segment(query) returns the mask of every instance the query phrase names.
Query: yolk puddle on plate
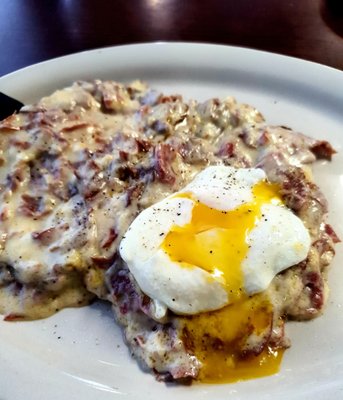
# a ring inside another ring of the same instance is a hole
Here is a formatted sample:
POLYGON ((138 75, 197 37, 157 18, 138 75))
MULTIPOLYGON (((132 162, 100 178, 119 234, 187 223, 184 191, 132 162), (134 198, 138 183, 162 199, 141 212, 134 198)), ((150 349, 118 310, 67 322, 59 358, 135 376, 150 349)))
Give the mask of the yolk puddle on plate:
POLYGON ((253 331, 256 343, 265 344, 270 334, 273 315, 272 305, 265 294, 258 294, 231 305, 227 306, 219 310, 187 317, 182 317, 180 320, 183 326, 183 341, 187 349, 194 354, 202 364, 198 380, 207 383, 226 383, 267 376, 278 372, 284 349, 272 349, 267 347, 257 356, 252 352, 254 342, 250 350, 246 345, 246 340, 253 331))
MULTIPOLYGON (((161 247, 173 261, 177 261, 186 268, 200 267, 207 271, 214 277, 220 277, 224 280, 229 297, 232 304, 219 310, 181 318, 183 326, 183 340, 187 348, 196 355, 203 365, 198 380, 209 383, 230 382, 270 375, 277 372, 282 358, 282 351, 266 348, 257 356, 245 348, 247 338, 252 341, 251 332, 257 341, 261 343, 260 335, 269 335, 272 324, 273 311, 271 303, 264 294, 253 295, 250 299, 244 292, 244 285, 241 265, 248 251, 246 236, 254 227, 258 219, 263 218, 261 207, 267 203, 281 203, 277 186, 263 181, 253 186, 253 200, 230 211, 222 211, 211 208, 199 202, 194 205, 190 223, 181 227, 175 226, 166 236, 161 247)), ((192 194, 184 193, 180 197, 192 198, 192 194)))

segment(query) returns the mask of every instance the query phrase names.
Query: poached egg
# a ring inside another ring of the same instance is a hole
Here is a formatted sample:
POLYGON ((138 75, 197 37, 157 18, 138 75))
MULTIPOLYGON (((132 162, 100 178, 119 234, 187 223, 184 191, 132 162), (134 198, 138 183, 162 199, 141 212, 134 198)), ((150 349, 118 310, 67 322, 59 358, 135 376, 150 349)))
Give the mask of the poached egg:
POLYGON ((302 221, 283 205, 277 186, 267 182, 264 171, 260 169, 236 169, 225 166, 212 166, 199 173, 192 182, 179 192, 172 195, 141 212, 131 225, 120 245, 120 253, 143 292, 155 301, 157 317, 163 317, 168 308, 177 314, 192 315, 219 309, 229 304, 237 302, 245 295, 249 296, 266 290, 277 273, 305 259, 310 248, 310 236, 302 221))
POLYGON ((203 364, 200 380, 211 382, 230 381, 271 374, 277 371, 283 353, 267 348, 260 355, 249 360, 239 360, 236 344, 239 338, 247 334, 252 325, 258 333, 269 329, 272 323, 273 307, 266 294, 266 290, 275 276, 280 272, 304 260, 309 252, 311 242, 309 233, 300 219, 283 204, 277 185, 268 182, 262 169, 237 169, 226 166, 211 166, 199 173, 192 182, 178 192, 142 211, 130 226, 120 244, 120 253, 143 292, 151 298, 155 307, 154 317, 158 320, 163 318, 169 309, 176 314, 184 316, 183 321, 188 338, 193 344, 194 353, 203 364), (204 337, 216 338, 225 345, 225 354, 219 349, 204 346, 204 337))

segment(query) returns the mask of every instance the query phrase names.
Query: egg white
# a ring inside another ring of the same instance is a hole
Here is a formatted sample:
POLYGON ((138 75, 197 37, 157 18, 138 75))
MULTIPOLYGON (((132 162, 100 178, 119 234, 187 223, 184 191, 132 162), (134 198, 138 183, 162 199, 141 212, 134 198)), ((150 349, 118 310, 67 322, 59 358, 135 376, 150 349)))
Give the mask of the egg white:
MULTIPOLYGON (((156 319, 162 318, 168 309, 179 314, 193 314, 220 309, 231 302, 230 297, 225 288, 225 281, 223 277, 214 275, 195 265, 184 266, 179 262, 171 260, 161 247, 166 235, 175 226, 184 226, 192 220, 192 210, 197 201, 217 210, 228 211, 253 200, 252 187, 267 177, 262 169, 236 169, 225 166, 212 166, 199 173, 192 182, 179 192, 181 196, 185 193, 192 193, 192 198, 178 197, 178 192, 146 209, 134 220, 120 245, 120 253, 141 289, 145 293, 155 301, 156 319)), ((306 258, 310 245, 310 236, 302 221, 283 205, 266 204, 262 206, 263 218, 259 219, 246 238, 249 250, 241 266, 244 278, 244 289, 248 295, 263 291, 267 288, 276 274, 306 258)))
POLYGON ((269 285, 275 275, 287 268, 298 263, 306 258, 311 242, 309 233, 305 228, 302 221, 287 208, 271 204, 266 204, 262 206, 263 218, 259 220, 247 236, 247 242, 249 246, 249 250, 245 259, 242 264, 245 284, 245 290, 249 295, 264 291, 269 285))

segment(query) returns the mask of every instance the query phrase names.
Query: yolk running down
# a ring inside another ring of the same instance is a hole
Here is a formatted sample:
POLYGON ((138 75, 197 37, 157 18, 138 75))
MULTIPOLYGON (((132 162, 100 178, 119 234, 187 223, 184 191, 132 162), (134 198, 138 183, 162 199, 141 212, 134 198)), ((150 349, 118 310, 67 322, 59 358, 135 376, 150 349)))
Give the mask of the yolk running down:
MULTIPOLYGON (((248 297, 244 292, 243 278, 241 264, 248 251, 246 236, 255 225, 257 220, 263 217, 261 210, 262 205, 268 203, 281 203, 277 186, 262 181, 253 187, 253 201, 226 212, 216 210, 197 202, 193 209, 191 222, 183 227, 174 227, 167 235, 161 247, 171 259, 180 263, 186 268, 197 266, 202 268, 214 276, 221 276, 224 280, 232 304, 221 309, 179 319, 183 330, 183 340, 187 348, 196 355, 203 365, 198 380, 209 383, 230 382, 270 375, 278 371, 282 356, 282 350, 276 350, 264 345, 264 350, 256 356, 249 349, 248 343, 254 347, 254 342, 265 344, 272 325, 273 308, 267 296, 263 293, 248 297)), ((181 196, 192 198, 189 193, 181 196)))
POLYGON ((216 311, 180 318, 183 335, 183 341, 187 349, 195 354, 202 364, 198 380, 207 383, 226 383, 267 376, 278 372, 284 349, 276 349, 266 346, 268 338, 271 332, 273 313, 272 305, 264 294, 258 294, 239 302, 216 311), (260 345, 263 350, 259 353, 260 345), (257 355, 253 352, 258 349, 257 355))

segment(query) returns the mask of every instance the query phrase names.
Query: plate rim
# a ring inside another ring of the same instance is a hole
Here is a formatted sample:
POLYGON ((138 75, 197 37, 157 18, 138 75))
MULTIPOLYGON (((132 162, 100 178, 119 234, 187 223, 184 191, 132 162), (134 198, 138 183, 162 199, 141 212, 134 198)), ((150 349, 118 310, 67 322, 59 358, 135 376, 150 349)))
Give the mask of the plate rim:
POLYGON ((280 61, 288 61, 297 64, 301 63, 302 64, 306 63, 311 68, 319 68, 328 72, 341 75, 343 80, 343 70, 318 62, 276 52, 272 52, 243 46, 229 45, 218 43, 195 42, 187 41, 167 41, 161 40, 159 41, 153 41, 105 46, 97 48, 83 50, 51 58, 30 64, 0 76, 0 84, 4 81, 11 79, 16 75, 23 73, 29 72, 30 69, 49 66, 58 62, 66 61, 85 56, 90 56, 101 53, 127 49, 144 48, 159 46, 167 48, 177 47, 210 48, 220 51, 228 51, 245 52, 251 55, 267 57, 271 56, 280 61))

